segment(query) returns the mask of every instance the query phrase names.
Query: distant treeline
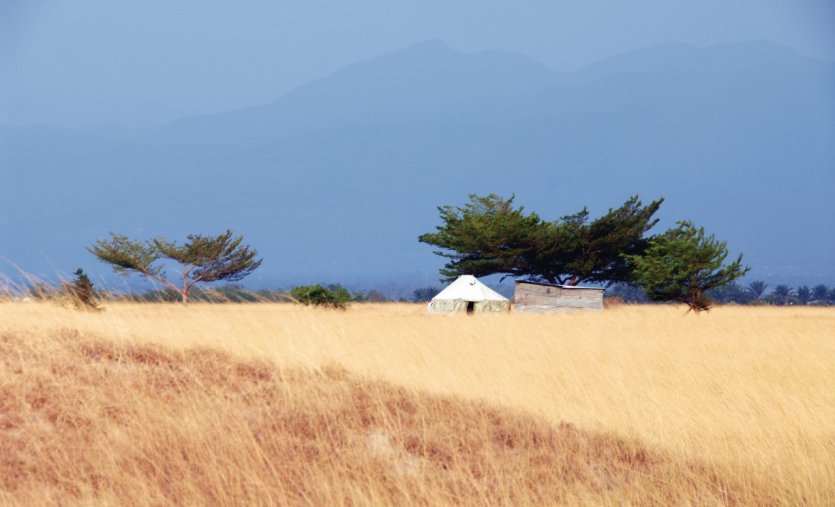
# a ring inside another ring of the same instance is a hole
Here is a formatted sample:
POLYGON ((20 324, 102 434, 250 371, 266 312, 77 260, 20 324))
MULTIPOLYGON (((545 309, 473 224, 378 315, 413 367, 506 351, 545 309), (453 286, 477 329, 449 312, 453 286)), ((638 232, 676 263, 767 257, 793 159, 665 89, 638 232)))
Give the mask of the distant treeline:
MULTIPOLYGON (((194 302, 225 303, 290 302, 298 301, 292 294, 293 290, 271 290, 267 289, 253 290, 237 284, 230 284, 213 287, 199 287, 192 289, 190 300, 194 302)), ((105 290, 93 289, 92 294, 99 302, 127 302, 144 303, 177 302, 181 300, 180 292, 169 288, 155 289, 138 292, 124 293, 105 290)), ((77 286, 72 283, 64 283, 57 285, 41 282, 20 289, 0 291, 0 295, 9 299, 54 300, 77 295, 77 286)), ((385 296, 381 291, 373 289, 368 291, 355 290, 351 291, 339 284, 328 284, 322 286, 332 293, 343 295, 346 302, 355 303, 396 301, 385 296)), ((399 301, 410 301, 401 298, 399 301)))
MULTIPOLYGON (((805 285, 795 287, 785 284, 779 284, 772 288, 763 281, 754 281, 744 286, 734 282, 707 292, 707 296, 719 304, 768 305, 784 306, 789 305, 809 305, 824 306, 835 305, 835 287, 830 288, 823 284, 819 284, 812 287, 805 285)), ((622 299, 626 302, 637 303, 646 303, 650 301, 643 289, 625 284, 617 284, 608 288, 605 293, 606 297, 622 299)))
MULTIPOLYGON (((820 284, 812 287, 804 285, 795 288, 785 283, 772 287, 761 281, 754 281, 744 286, 737 283, 730 283, 720 288, 709 291, 708 296, 718 304, 771 305, 807 305, 826 306, 835 305, 835 288, 820 284)), ((286 290, 253 290, 237 284, 193 289, 192 302, 224 303, 299 302, 293 295, 294 289, 286 290)), ((440 288, 433 286, 415 289, 410 298, 389 298, 382 291, 375 289, 366 291, 358 290, 351 291, 339 284, 320 285, 299 287, 321 287, 334 294, 339 294, 343 303, 388 302, 426 302, 440 292, 440 288)), ((100 301, 147 303, 179 302, 182 296, 178 291, 168 288, 129 293, 123 293, 94 289, 94 297, 100 301)), ((73 285, 66 283, 57 286, 45 283, 37 283, 22 290, 0 291, 0 296, 16 299, 47 300, 64 298, 73 294, 73 285)), ((626 284, 616 284, 606 289, 605 298, 617 298, 629 303, 651 303, 643 289, 626 284)))

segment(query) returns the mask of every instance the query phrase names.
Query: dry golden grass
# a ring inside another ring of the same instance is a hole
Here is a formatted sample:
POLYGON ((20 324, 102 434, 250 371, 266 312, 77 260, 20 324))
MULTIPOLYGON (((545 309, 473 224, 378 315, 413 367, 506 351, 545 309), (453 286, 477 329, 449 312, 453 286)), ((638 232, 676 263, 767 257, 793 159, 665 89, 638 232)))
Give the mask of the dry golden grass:
POLYGON ((1 501, 44 504, 58 498, 116 504, 126 497, 139 504, 176 503, 442 504, 647 503, 835 505, 835 311, 824 308, 721 308, 696 316, 676 307, 616 307, 597 314, 429 317, 416 305, 363 305, 342 313, 280 305, 112 305, 103 313, 84 313, 46 304, 0 303, 0 390, 1 501))

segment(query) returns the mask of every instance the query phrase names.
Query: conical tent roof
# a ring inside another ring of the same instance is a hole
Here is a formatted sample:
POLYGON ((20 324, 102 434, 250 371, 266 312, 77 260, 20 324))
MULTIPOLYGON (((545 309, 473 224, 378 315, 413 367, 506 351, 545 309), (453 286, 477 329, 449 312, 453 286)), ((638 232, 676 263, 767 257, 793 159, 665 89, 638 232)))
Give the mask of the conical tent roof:
POLYGON ((508 301, 508 299, 488 287, 472 275, 462 275, 433 298, 433 301, 438 300, 451 300, 472 302, 487 301, 508 301))

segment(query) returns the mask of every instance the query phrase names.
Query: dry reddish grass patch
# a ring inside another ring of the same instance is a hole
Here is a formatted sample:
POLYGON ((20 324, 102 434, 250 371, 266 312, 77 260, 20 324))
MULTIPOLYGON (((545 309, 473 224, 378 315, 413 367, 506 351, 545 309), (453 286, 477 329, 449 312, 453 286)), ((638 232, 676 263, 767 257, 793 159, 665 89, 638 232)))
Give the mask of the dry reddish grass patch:
POLYGON ((165 504, 190 505, 426 505, 459 504, 552 505, 556 503, 613 504, 767 504, 775 499, 751 493, 757 489, 698 464, 678 461, 612 435, 587 432, 566 423, 555 425, 520 413, 454 397, 430 395, 362 378, 336 367, 312 370, 281 368, 267 362, 243 360, 209 349, 174 350, 160 345, 137 345, 100 340, 67 330, 47 335, 10 332, 0 335, 0 502, 27 505, 70 503, 158 505, 165 504))

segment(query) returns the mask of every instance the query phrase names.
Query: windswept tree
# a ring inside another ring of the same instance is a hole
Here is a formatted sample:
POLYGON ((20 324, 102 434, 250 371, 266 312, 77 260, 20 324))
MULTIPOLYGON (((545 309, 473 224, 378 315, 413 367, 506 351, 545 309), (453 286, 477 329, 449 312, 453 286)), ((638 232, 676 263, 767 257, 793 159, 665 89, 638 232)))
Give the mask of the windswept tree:
POLYGON ((120 234, 112 233, 109 241, 97 240, 96 244, 87 249, 101 261, 110 264, 116 273, 125 274, 134 272, 157 281, 179 293, 183 303, 188 304, 190 291, 196 284, 223 281, 239 281, 259 267, 262 261, 256 258, 258 252, 243 244, 242 236, 234 237, 232 231, 228 230, 217 236, 189 235, 186 242, 181 246, 160 238, 143 242, 130 239, 120 234), (162 263, 163 260, 174 261, 182 266, 181 286, 169 281, 162 263))
POLYGON ((633 196, 621 206, 610 210, 602 216, 590 221, 588 212, 585 208, 578 214, 570 216, 552 224, 552 227, 558 230, 562 228, 570 230, 572 249, 568 253, 564 274, 550 273, 550 278, 572 286, 582 282, 593 282, 606 283, 631 281, 632 268, 627 261, 627 256, 641 254, 649 244, 649 240, 643 236, 659 221, 654 216, 664 199, 655 200, 645 207, 637 196, 633 196))
POLYGON ((441 271, 445 279, 452 280, 463 274, 471 274, 478 277, 499 273, 520 276, 528 274, 526 260, 530 253, 532 242, 545 234, 547 226, 535 213, 526 214, 523 207, 513 207, 514 196, 506 199, 494 194, 484 196, 470 195, 470 202, 463 207, 444 206, 438 207, 443 225, 436 228, 438 232, 424 234, 419 237, 419 241, 441 248, 434 253, 450 260, 441 271))
POLYGON ((644 254, 628 256, 628 260, 634 264, 635 283, 644 288, 651 299, 658 301, 673 301, 687 304, 690 310, 697 312, 709 309, 712 302, 705 292, 725 285, 744 275, 750 269, 742 265, 742 255, 728 265, 724 264, 728 254, 727 243, 716 240, 713 235, 706 236, 703 227, 697 227, 690 221, 679 221, 677 226, 653 238, 644 254))
POLYGON ((419 237, 419 241, 441 248, 434 253, 450 260, 440 272, 448 281, 466 273, 479 276, 500 274, 571 285, 586 282, 608 283, 630 281, 631 269, 624 255, 638 255, 647 247, 647 240, 643 235, 658 222, 653 217, 663 200, 657 200, 644 207, 636 195, 621 206, 596 219, 591 219, 587 208, 552 222, 544 221, 535 213, 526 213, 524 208, 513 206, 513 197, 506 199, 493 194, 484 197, 473 195, 464 207, 443 206, 439 208, 442 224, 436 228, 437 232, 424 234, 419 237))

